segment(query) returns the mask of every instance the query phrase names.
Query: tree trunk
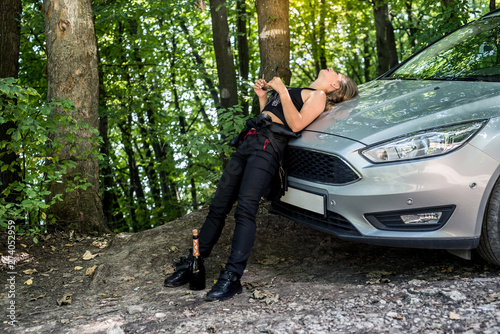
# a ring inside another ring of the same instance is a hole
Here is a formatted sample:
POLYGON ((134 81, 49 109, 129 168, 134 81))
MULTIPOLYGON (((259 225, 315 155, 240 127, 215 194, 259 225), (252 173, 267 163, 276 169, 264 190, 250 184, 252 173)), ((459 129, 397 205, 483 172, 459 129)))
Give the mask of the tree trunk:
POLYGON ((389 11, 387 3, 382 0, 374 0, 373 2, 375 26, 376 30, 376 39, 378 62, 378 74, 381 75, 398 64, 398 59, 393 26, 389 17, 389 11))
POLYGON ((227 14, 225 0, 210 0, 210 9, 212 21, 212 27, 215 53, 218 73, 221 107, 226 109, 234 106, 238 104, 236 73, 235 68, 230 38, 227 14))
POLYGON ((287 85, 290 83, 291 75, 289 58, 290 54, 289 6, 289 0, 256 0, 256 7, 258 16, 259 36, 259 44, 261 65, 259 75, 268 81, 277 76, 281 77, 287 85))
POLYGON ((325 69, 327 68, 326 47, 326 26, 325 21, 327 13, 327 4, 325 0, 321 0, 321 5, 319 23, 319 57, 320 71, 321 69, 325 69))
MULTIPOLYGON (((186 120, 181 109, 177 88, 176 75, 175 71, 172 71, 170 77, 170 81, 174 98, 174 107, 178 116, 179 120, 179 124, 181 136, 181 141, 182 145, 188 147, 189 145, 186 139, 187 137, 187 131, 186 120)), ((192 206, 194 210, 198 210, 198 202, 196 186, 194 174, 190 172, 193 167, 193 159, 192 155, 189 150, 186 151, 187 169, 187 175, 186 177, 190 179, 192 202, 192 206)), ((177 41, 174 34, 172 37, 172 54, 175 55, 176 53, 177 41)), ((175 64, 175 58, 173 55, 170 60, 171 68, 174 68, 175 64)))
MULTIPOLYGON (((98 125, 98 108, 99 84, 97 64, 97 52, 90 0, 46 0, 43 5, 47 48, 48 101, 63 98, 72 100, 76 109, 74 117, 77 121, 84 122, 97 129, 98 125)), ((63 228, 80 232, 109 232, 106 225, 100 196, 98 180, 99 168, 97 158, 91 157, 85 160, 78 158, 82 153, 96 149, 83 142, 75 153, 63 152, 63 158, 75 161, 78 165, 66 175, 65 180, 71 179, 75 176, 88 177, 88 182, 93 185, 85 190, 81 189, 71 192, 66 192, 66 181, 61 184, 55 182, 51 187, 51 196, 62 194, 62 202, 58 202, 51 207, 51 211, 57 218, 63 228)), ((74 134, 80 138, 89 138, 94 136, 90 131, 81 130, 74 134)))
MULTIPOLYGON (((240 86, 240 90, 243 94, 247 95, 251 86, 247 84, 249 73, 249 61, 250 57, 249 52, 249 48, 247 35, 246 2, 245 0, 237 0, 236 4, 238 17, 237 18, 237 34, 238 56, 239 72, 242 82, 240 86)), ((246 115, 248 115, 249 104, 247 100, 242 101, 243 113, 246 115)))
POLYGON ((418 32, 418 24, 415 20, 414 16, 413 15, 412 5, 413 1, 406 1, 405 3, 406 7, 406 11, 408 16, 408 33, 409 43, 411 47, 410 54, 412 54, 416 51, 416 47, 417 43, 416 36, 418 32))
POLYGON ((364 82, 367 82, 371 80, 370 73, 371 60, 370 62, 371 55, 371 52, 369 40, 368 31, 367 31, 365 36, 363 39, 363 53, 364 73, 364 82))
MULTIPOLYGON (((5 78, 10 77, 17 78, 19 66, 20 34, 20 18, 22 10, 21 0, 0 0, 0 78, 5 78)), ((14 171, 7 170, 0 173, 0 194, 5 190, 8 185, 14 182, 21 181, 21 171, 19 165, 14 165, 14 171)), ((3 164, 8 165, 12 164, 17 158, 16 152, 9 151, 4 148, 0 148, 0 158, 3 164)), ((4 140, 11 141, 11 136, 7 134, 8 130, 17 127, 12 121, 5 123, 0 123, 0 142, 4 140)), ((5 199, 7 203, 20 203, 20 199, 16 199, 18 194, 11 192, 5 199)))
POLYGON ((122 143, 127 156, 127 163, 129 170, 129 185, 128 194, 130 218, 129 229, 130 233, 141 229, 146 217, 150 216, 149 215, 146 205, 145 195, 135 157, 131 132, 132 126, 132 121, 131 110, 129 110, 127 120, 122 120, 117 124, 121 131, 122 143), (140 218, 138 219, 136 213, 139 213, 140 218), (137 198, 137 205, 135 205, 135 198, 137 198))
MULTIPOLYGON (((100 150, 101 154, 103 154, 103 160, 100 167, 102 202, 104 215, 107 223, 111 230, 118 228, 125 224, 125 220, 123 213, 119 212, 119 207, 118 198, 115 180, 111 166, 111 159, 110 155, 111 151, 111 143, 108 135, 109 121, 106 108, 106 93, 103 76, 102 67, 99 67, 99 110, 104 110, 103 114, 99 118, 99 133, 102 139, 100 150)), ((100 63, 99 51, 98 49, 98 62, 100 63)))
POLYGON ((219 108, 220 106, 220 102, 218 94, 214 84, 212 80, 205 67, 205 63, 200 55, 198 51, 191 35, 185 23, 181 21, 180 24, 181 28, 186 35, 186 38, 189 44, 197 65, 201 73, 209 91, 214 102, 214 107, 219 108))
POLYGON ((247 22, 246 15, 247 17, 246 8, 246 4, 245 0, 237 0, 236 6, 238 15, 237 20, 237 33, 239 66, 240 76, 243 80, 248 80, 249 70, 249 49, 246 26, 247 22))
POLYGON ((2 0, 0 3, 0 78, 12 77, 17 78, 19 65, 20 33, 20 19, 22 11, 21 0, 2 0))
MULTIPOLYGON (((149 134, 150 132, 144 118, 143 112, 138 108, 137 116, 139 128, 142 139, 142 148, 146 155, 146 160, 144 165, 144 169, 148 179, 148 183, 155 207, 158 208, 161 206, 160 201, 161 196, 159 186, 157 174, 154 165, 154 160, 153 153, 150 146, 149 134)), ((138 65, 140 82, 144 83, 148 82, 143 71, 142 60, 137 48, 133 48, 132 54, 134 60, 138 65)), ((136 19, 132 19, 128 21, 130 28, 130 32, 133 39, 136 39, 138 35, 138 23, 136 19)), ((150 96, 145 96, 145 109, 152 108, 151 104, 147 101, 151 100, 150 96)), ((155 93, 155 90, 146 90, 147 94, 155 93)), ((154 211, 153 219, 156 219, 157 212, 154 211)))
POLYGON ((490 0, 489 4, 489 8, 491 12, 492 11, 496 9, 496 7, 495 0, 490 0))

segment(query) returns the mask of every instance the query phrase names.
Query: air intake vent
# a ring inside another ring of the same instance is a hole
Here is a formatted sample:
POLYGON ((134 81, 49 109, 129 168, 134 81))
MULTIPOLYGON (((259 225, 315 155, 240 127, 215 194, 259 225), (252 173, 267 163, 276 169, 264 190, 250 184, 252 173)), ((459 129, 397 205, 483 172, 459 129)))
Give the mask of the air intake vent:
POLYGON ((287 156, 288 175, 304 180, 335 185, 339 185, 351 183, 361 178, 359 174, 349 165, 342 159, 335 155, 316 151, 292 147, 288 147, 287 156))

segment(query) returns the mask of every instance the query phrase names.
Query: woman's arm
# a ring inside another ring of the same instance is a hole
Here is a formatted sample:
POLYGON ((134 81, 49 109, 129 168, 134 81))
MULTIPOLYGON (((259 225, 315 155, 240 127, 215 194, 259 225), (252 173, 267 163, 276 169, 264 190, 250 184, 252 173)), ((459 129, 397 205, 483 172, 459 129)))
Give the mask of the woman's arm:
POLYGON ((298 132, 302 130, 311 123, 324 111, 326 102, 326 95, 323 91, 319 90, 312 91, 308 99, 305 101, 303 106, 300 111, 295 107, 289 95, 287 88, 279 77, 274 77, 267 85, 277 91, 280 97, 286 121, 291 130, 295 132, 298 132))
POLYGON ((264 108, 267 104, 268 103, 267 90, 269 87, 267 83, 264 79, 258 79, 253 87, 255 92, 259 99, 260 112, 261 111, 262 112, 264 108))

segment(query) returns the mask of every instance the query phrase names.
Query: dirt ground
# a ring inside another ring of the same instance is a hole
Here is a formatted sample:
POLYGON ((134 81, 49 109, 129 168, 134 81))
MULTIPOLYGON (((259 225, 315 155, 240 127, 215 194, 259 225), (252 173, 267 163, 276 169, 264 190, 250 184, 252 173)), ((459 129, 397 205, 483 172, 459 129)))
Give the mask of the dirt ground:
MULTIPOLYGON (((16 257, 18 261, 14 269, 8 268, 3 257, 0 278, 6 287, 0 294, 0 332, 5 333, 312 333, 347 332, 429 332, 434 333, 479 332, 486 320, 494 327, 499 318, 500 295, 496 293, 500 279, 500 269, 474 257, 472 261, 463 260, 444 251, 387 248, 343 241, 332 236, 269 213, 266 205, 262 205, 257 219, 258 227, 255 246, 242 282, 244 286, 244 292, 225 302, 204 302, 206 291, 189 291, 187 287, 163 288, 163 279, 173 271, 172 262, 185 254, 191 243, 191 229, 200 227, 208 210, 202 209, 160 227, 141 233, 94 237, 62 233, 42 236, 36 245, 28 238, 16 239, 16 257), (424 314, 424 308, 429 309, 429 319, 419 323, 424 314), (420 314, 414 318, 409 310, 413 307, 420 314), (457 293, 466 295, 467 299, 456 297, 457 293)), ((228 255, 234 219, 230 216, 223 235, 207 262, 207 287, 212 285, 228 255)), ((7 257, 7 235, 0 235, 0 252, 7 257)))

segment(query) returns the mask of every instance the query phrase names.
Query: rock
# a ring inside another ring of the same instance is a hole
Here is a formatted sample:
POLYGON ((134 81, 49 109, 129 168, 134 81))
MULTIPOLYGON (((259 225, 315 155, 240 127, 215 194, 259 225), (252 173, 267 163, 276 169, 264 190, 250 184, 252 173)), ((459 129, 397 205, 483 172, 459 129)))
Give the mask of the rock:
POLYGON ((127 313, 129 314, 133 314, 140 313, 144 311, 144 308, 142 306, 138 305, 134 305, 127 307, 127 313))
POLYGON ((453 291, 441 291, 441 294, 450 299, 453 301, 459 301, 466 300, 467 298, 465 295, 460 292, 456 290, 451 290, 453 291))
POLYGON ((125 334, 125 333, 118 324, 119 323, 114 323, 106 332, 106 334, 125 334))

